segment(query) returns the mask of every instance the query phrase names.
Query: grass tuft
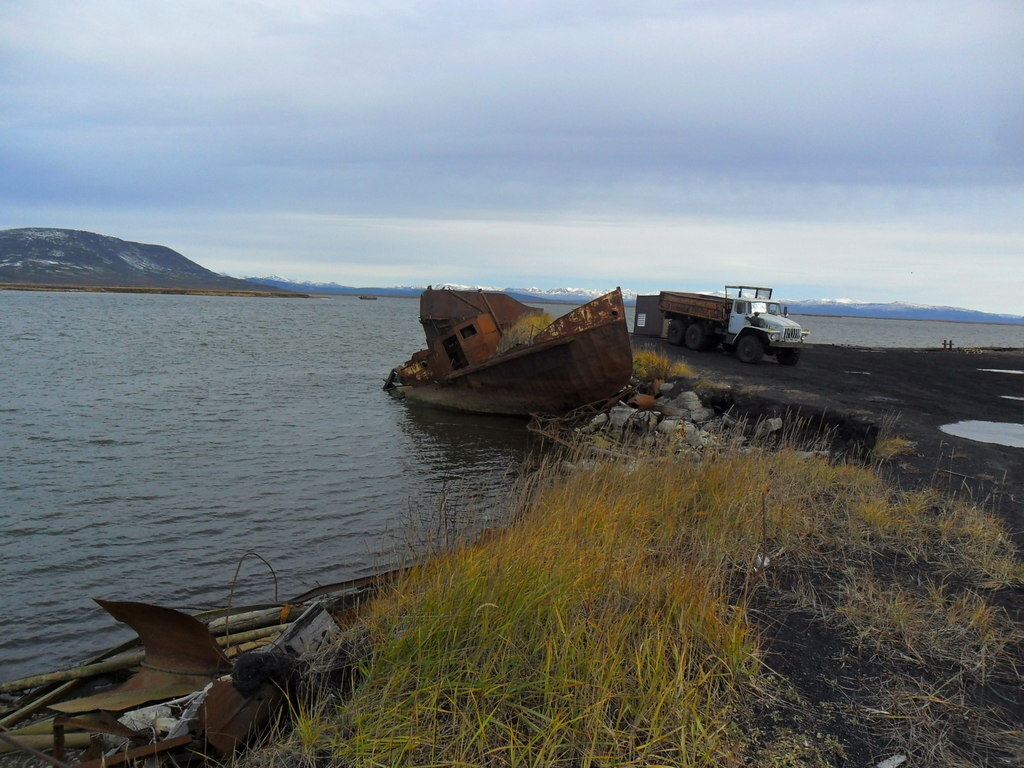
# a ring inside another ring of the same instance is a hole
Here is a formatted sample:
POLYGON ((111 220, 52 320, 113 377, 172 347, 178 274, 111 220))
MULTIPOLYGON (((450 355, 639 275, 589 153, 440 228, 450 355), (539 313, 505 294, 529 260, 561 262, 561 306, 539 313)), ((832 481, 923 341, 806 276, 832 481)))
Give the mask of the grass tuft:
POLYGON ((505 352, 519 345, 531 343, 534 337, 553 322, 553 317, 548 313, 544 312, 537 314, 530 314, 522 316, 509 328, 503 332, 497 348, 497 354, 505 352))
POLYGON ((664 381, 679 377, 692 377, 696 374, 689 365, 680 361, 671 361, 665 356, 653 351, 643 350, 635 353, 633 359, 633 372, 636 379, 643 383, 647 383, 657 380, 664 381))

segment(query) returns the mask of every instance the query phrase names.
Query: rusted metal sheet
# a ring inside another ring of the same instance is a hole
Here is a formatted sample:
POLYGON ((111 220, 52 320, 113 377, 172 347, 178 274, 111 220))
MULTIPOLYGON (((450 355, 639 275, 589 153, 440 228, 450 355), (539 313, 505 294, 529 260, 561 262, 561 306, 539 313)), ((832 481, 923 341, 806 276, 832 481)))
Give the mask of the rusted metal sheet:
POLYGON ((564 315, 539 332, 532 341, 498 354, 485 345, 470 342, 489 321, 499 329, 523 315, 513 316, 516 304, 525 309, 531 309, 502 294, 485 294, 493 312, 467 317, 467 313, 484 305, 483 298, 474 293, 446 291, 444 301, 426 291, 420 303, 434 311, 445 309, 458 313, 458 318, 430 315, 427 337, 430 348, 417 353, 405 365, 393 370, 384 388, 399 390, 408 398, 459 410, 502 414, 561 413, 614 394, 629 382, 632 371, 632 356, 621 293, 618 289, 564 315), (474 332, 467 338, 466 329, 472 326, 474 332))
POLYGON ((150 757, 190 745, 193 740, 191 736, 186 735, 180 737, 169 739, 135 748, 110 756, 105 756, 97 759, 79 763, 77 768, 108 768, 144 758, 150 757))
POLYGON ((131 626, 138 634, 145 650, 140 670, 119 687, 87 697, 49 705, 51 709, 69 714, 97 709, 120 711, 147 702, 183 695, 201 688, 213 678, 230 669, 231 664, 221 651, 206 626, 193 617, 173 609, 137 602, 95 600, 116 619, 131 626))
POLYGON ((199 712, 198 721, 207 741, 219 754, 228 755, 245 741, 253 730, 264 723, 275 710, 283 695, 280 689, 269 683, 264 684, 252 695, 243 695, 228 681, 215 681, 199 712))

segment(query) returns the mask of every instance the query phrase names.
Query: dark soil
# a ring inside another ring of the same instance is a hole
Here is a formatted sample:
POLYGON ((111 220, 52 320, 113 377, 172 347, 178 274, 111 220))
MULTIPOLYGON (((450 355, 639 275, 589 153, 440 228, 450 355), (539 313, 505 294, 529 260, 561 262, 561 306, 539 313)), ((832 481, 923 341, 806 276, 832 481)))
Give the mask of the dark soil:
POLYGON ((883 468, 902 486, 934 485, 954 495, 964 496, 995 511, 1004 520, 1018 547, 1024 549, 1024 448, 1003 446, 953 436, 940 431, 940 426, 966 420, 1021 423, 1024 419, 1024 401, 1008 399, 1004 396, 1024 397, 1024 375, 992 372, 981 369, 1024 370, 1024 349, 1010 350, 872 349, 810 344, 796 366, 782 366, 768 356, 755 365, 746 365, 722 351, 695 352, 657 340, 636 340, 674 359, 682 359, 710 382, 711 396, 731 400, 736 408, 754 415, 799 414, 838 430, 841 446, 851 447, 856 441, 869 450, 888 422, 890 434, 907 437, 915 444, 914 454, 895 458, 883 468))
MULTIPOLYGON (((982 370, 1024 370, 1024 350, 977 350, 873 349, 809 345, 797 366, 781 366, 772 357, 750 366, 721 351, 695 352, 657 340, 636 340, 636 344, 686 362, 697 373, 693 384, 706 404, 752 418, 781 416, 791 424, 802 419, 811 433, 829 435, 832 449, 853 459, 872 460, 898 485, 907 488, 928 485, 991 509, 1003 520, 1019 549, 1024 550, 1024 449, 964 439, 941 432, 940 426, 966 420, 1022 423, 1024 402, 1003 396, 1024 397, 1024 375, 982 370), (887 434, 912 440, 913 451, 880 463, 871 453, 876 441, 887 434)), ((792 696, 750 713, 753 731, 778 734, 788 729, 798 733, 815 733, 840 746, 840 758, 821 752, 827 763, 870 766, 895 752, 884 722, 869 714, 878 706, 878 693, 897 679, 916 680, 932 692, 949 688, 948 670, 939 662, 913 668, 893 657, 866 655, 847 631, 792 603, 783 584, 755 595, 750 609, 761 636, 763 658, 769 670, 787 684, 792 696)), ((1012 671, 980 685, 962 680, 956 693, 973 713, 987 712, 997 718, 991 722, 1018 723, 1024 715, 1024 692, 1012 671)), ((961 756, 970 755, 977 765, 1017 764, 1024 756, 989 750, 976 734, 983 728, 950 727, 948 714, 935 717, 961 756)), ((988 595, 1019 626, 1024 614, 1024 592, 1011 586, 988 595)), ((901 562, 887 574, 925 583, 931 578, 926 564, 901 562)), ((788 574, 825 589, 819 573, 788 574)), ((939 738, 935 733, 921 732, 920 740, 939 738)))

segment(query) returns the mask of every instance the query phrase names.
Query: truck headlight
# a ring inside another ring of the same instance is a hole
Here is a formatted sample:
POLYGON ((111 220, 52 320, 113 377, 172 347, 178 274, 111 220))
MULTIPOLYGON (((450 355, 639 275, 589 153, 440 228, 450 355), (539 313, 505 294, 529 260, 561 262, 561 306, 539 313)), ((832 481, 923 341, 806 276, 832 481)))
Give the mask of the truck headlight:
POLYGON ((770 340, 774 342, 775 340, 776 342, 779 338, 779 334, 777 333, 770 333, 769 336, 770 340))

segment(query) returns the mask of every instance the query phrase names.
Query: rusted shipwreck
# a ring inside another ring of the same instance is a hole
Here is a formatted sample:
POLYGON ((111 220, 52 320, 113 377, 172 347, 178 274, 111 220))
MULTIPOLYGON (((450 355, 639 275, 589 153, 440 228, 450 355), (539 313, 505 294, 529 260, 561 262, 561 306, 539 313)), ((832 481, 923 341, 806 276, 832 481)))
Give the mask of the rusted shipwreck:
POLYGON ((562 316, 519 343, 509 343, 516 329, 530 316, 543 316, 543 312, 500 292, 426 288, 420 299, 420 318, 428 346, 389 374, 383 389, 412 400, 457 410, 508 415, 556 414, 608 398, 627 384, 632 372, 632 355, 621 292, 618 288, 562 316))

